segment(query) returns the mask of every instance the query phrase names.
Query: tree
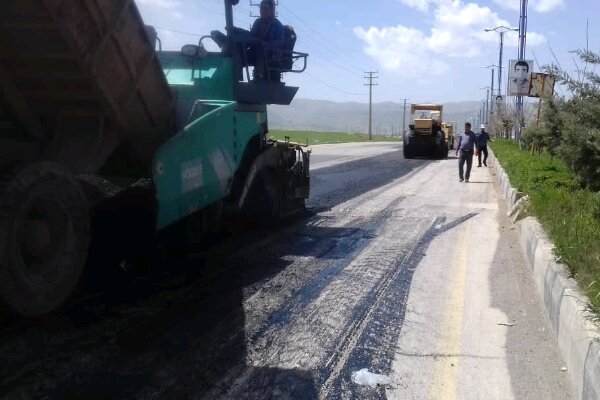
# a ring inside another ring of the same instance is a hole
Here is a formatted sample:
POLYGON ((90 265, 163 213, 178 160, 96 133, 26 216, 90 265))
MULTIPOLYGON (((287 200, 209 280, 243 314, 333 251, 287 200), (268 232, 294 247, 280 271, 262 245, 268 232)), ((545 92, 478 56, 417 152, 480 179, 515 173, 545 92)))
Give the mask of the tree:
POLYGON ((559 66, 555 64, 544 67, 544 72, 555 76, 558 83, 566 87, 570 96, 565 98, 547 99, 543 108, 541 126, 536 129, 529 129, 524 139, 536 143, 551 154, 557 156, 565 162, 580 179, 583 184, 594 190, 600 190, 600 75, 595 72, 594 66, 600 65, 600 55, 587 50, 577 50, 573 51, 585 65, 583 69, 577 68, 577 78, 573 77, 559 66))

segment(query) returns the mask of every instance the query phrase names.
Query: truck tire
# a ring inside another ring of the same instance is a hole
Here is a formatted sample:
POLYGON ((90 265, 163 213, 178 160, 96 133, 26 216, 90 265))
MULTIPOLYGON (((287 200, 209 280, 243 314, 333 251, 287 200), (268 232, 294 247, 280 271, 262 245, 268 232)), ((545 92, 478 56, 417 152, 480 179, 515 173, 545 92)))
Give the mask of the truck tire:
POLYGON ((0 196, 0 294, 6 305, 17 314, 28 317, 45 314, 54 310, 62 305, 75 289, 86 261, 90 239, 90 219, 87 199, 80 186, 73 176, 57 162, 38 162, 27 167, 9 179, 0 196))

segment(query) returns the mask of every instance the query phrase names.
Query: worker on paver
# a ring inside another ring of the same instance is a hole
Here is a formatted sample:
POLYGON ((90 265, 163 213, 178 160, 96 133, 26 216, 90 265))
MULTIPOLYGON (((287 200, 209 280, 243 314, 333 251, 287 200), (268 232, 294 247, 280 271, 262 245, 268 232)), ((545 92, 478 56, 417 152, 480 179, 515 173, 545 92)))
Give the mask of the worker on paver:
POLYGON ((460 151, 459 162, 459 174, 460 182, 464 181, 469 182, 470 175, 472 167, 476 137, 475 133, 471 129, 471 123, 467 122, 465 125, 465 129, 463 134, 459 138, 458 146, 456 152, 458 156, 460 151), (467 167, 466 174, 464 174, 464 165, 466 161, 467 167))
POLYGON ((487 143, 492 141, 489 134, 485 129, 485 125, 483 123, 480 127, 480 132, 476 136, 476 143, 478 162, 478 167, 482 167, 482 152, 484 156, 483 165, 487 167, 488 152, 487 143))
POLYGON ((260 17, 254 23, 251 29, 251 35, 260 42, 253 46, 253 54, 248 55, 253 61, 252 65, 255 65, 255 79, 260 80, 264 79, 267 72, 267 67, 265 63, 269 58, 273 57, 277 50, 279 50, 285 45, 285 33, 283 25, 275 16, 275 4, 274 0, 262 0, 260 4, 260 17))

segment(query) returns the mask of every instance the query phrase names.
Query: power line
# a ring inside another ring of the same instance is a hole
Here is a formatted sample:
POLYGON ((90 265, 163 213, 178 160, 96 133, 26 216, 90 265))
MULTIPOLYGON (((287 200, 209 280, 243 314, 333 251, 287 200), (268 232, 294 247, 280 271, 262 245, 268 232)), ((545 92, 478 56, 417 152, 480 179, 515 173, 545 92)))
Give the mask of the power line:
MULTIPOLYGON (((334 51, 329 50, 323 46, 323 41, 322 43, 323 36, 321 35, 299 17, 291 10, 282 3, 278 4, 283 7, 293 16, 303 24, 319 36, 316 40, 310 32, 303 31, 308 35, 303 35, 302 40, 306 39, 308 41, 323 49, 325 53, 320 55, 319 59, 320 59, 334 66, 339 70, 340 69, 350 74, 355 75, 361 73, 361 69, 357 69, 349 65, 342 64, 331 58, 327 54, 333 53, 334 51)), ((246 10, 251 14, 251 10, 241 7, 242 9, 246 10)), ((342 59, 343 53, 338 53, 342 59)), ((240 8, 239 4, 235 7, 240 8)), ((215 2, 219 2, 219 0, 214 0, 215 2)), ((251 5, 255 5, 257 4, 252 4, 252 0, 251 1, 251 5)), ((311 51, 307 51, 308 53, 313 52, 311 51)))
MULTIPOLYGON (((337 50, 336 45, 328 40, 325 35, 323 35, 316 31, 315 29, 296 14, 288 7, 282 3, 279 5, 286 10, 294 17, 304 25, 318 36, 318 42, 321 46, 325 47, 324 43, 329 43, 330 47, 328 46, 331 53, 337 53, 340 58, 347 58, 347 60, 350 60, 346 55, 341 52, 337 50)), ((355 72, 360 73, 360 69, 355 69, 355 72)))
POLYGON ((365 96, 368 94, 366 93, 355 93, 344 90, 331 85, 328 83, 311 74, 307 71, 303 73, 309 76, 315 80, 332 89, 345 94, 357 96, 365 96))
POLYGON ((171 32, 176 33, 182 34, 199 37, 203 36, 203 35, 196 33, 184 31, 177 30, 169 28, 158 26, 153 26, 158 30, 162 30, 171 32))
MULTIPOLYGON (((326 55, 321 54, 320 59, 331 64, 344 71, 354 75, 362 73, 361 71, 350 66, 347 66, 339 63, 326 55)), ((328 50, 324 48, 320 42, 309 35, 302 37, 302 38, 314 44, 318 47, 322 47, 323 51, 327 54, 328 50)), ((311 51, 307 51, 308 53, 313 52, 311 51)), ((302 32, 305 33, 307 32, 302 32)))
MULTIPOLYGON (((233 7, 234 12, 238 12, 240 14, 245 16, 246 17, 251 17, 251 10, 248 8, 242 6, 242 5, 239 4, 233 7), (245 13, 243 12, 244 10, 245 12, 245 13)), ((215 3, 220 5, 221 6, 223 5, 223 1, 221 0, 214 0, 215 3)))
MULTIPOLYGON (((325 55, 321 55, 320 59, 321 59, 333 65, 342 70, 351 74, 360 74, 361 70, 348 65, 344 65, 339 63, 333 59, 325 55)), ((305 39, 311 42, 317 46, 323 48, 327 54, 328 51, 323 45, 322 41, 313 37, 310 33, 305 31, 303 34, 306 33, 307 35, 300 39, 305 39)), ((319 39, 323 37, 311 27, 282 3, 277 3, 286 9, 292 15, 298 20, 305 25, 319 36, 319 39)), ((252 0, 250 0, 250 5, 255 7, 259 3, 252 3, 252 0)), ((249 13, 251 13, 251 10, 245 8, 249 13)), ((240 7, 239 3, 236 7, 240 7)), ((213 0, 218 2, 220 0, 213 0)), ((330 50, 329 53, 333 53, 330 50)))

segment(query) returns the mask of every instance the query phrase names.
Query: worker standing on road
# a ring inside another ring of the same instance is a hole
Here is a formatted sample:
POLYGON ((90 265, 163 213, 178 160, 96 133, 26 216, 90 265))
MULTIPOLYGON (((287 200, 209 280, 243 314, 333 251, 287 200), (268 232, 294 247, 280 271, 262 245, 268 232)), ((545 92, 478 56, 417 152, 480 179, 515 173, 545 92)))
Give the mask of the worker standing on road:
POLYGON ((492 141, 488 133, 485 129, 485 125, 482 124, 480 127, 480 132, 476 136, 476 142, 478 161, 478 167, 482 167, 482 161, 481 157, 483 152, 484 157, 483 161, 483 165, 487 167, 488 151, 487 147, 487 143, 492 141))
POLYGON ((469 182, 470 175, 472 167, 476 137, 475 133, 471 129, 471 125, 468 121, 465 125, 465 129, 463 134, 459 138, 458 146, 456 152, 458 156, 460 151, 459 162, 459 174, 460 182, 464 181, 469 182), (464 173, 464 165, 466 161, 467 166, 466 175, 464 173))

